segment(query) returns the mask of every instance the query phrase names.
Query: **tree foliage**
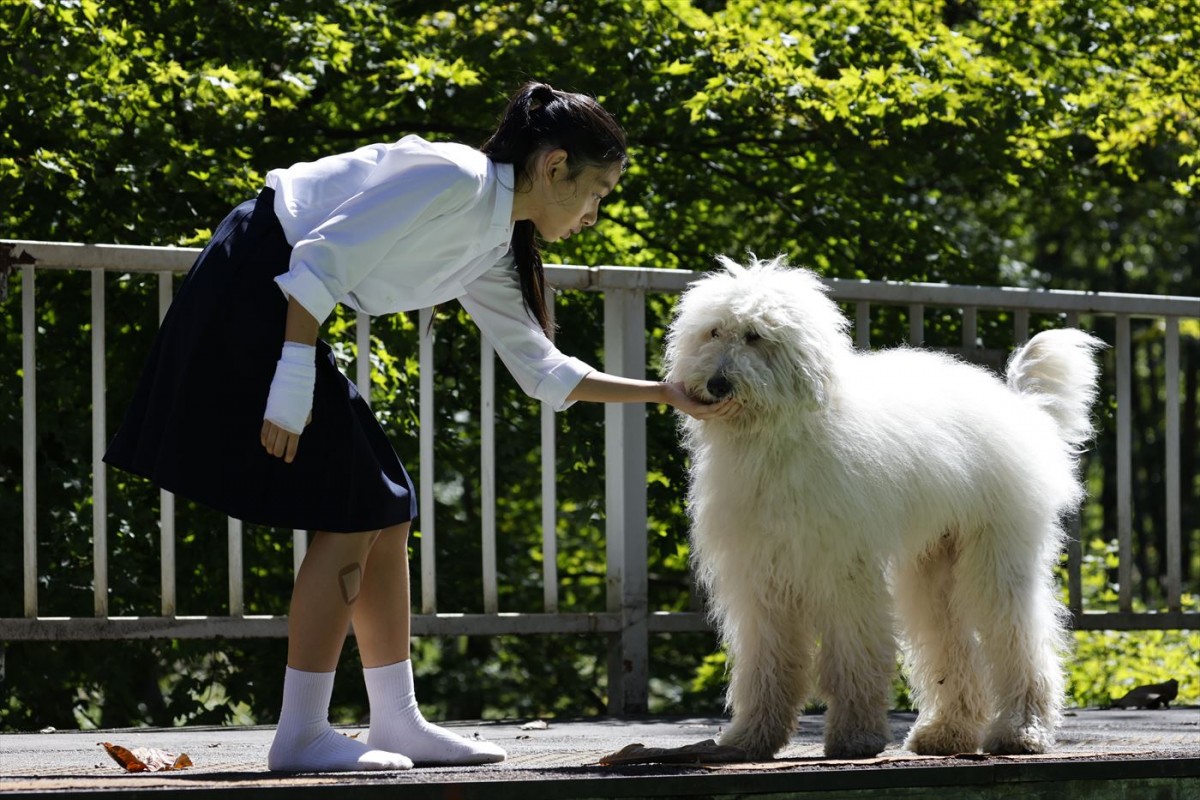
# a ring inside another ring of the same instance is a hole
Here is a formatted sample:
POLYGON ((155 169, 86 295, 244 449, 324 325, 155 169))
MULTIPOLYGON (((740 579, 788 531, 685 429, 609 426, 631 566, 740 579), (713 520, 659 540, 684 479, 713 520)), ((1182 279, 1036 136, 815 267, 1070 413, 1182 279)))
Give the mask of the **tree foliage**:
MULTIPOLYGON (((410 133, 477 144, 489 134, 509 92, 530 77, 594 95, 624 123, 634 159, 595 231, 547 251, 560 262, 707 269, 717 253, 785 254, 830 276, 1200 295, 1200 164, 1197 160, 1200 10, 1194 0, 1140 5, 1110 0, 912 0, 906 3, 623 0, 458 3, 295 0, 0 0, 0 225, 10 238, 158 245, 200 244, 232 205, 256 194, 267 169, 410 133)), ((123 643, 118 654, 89 645, 9 645, 10 703, 0 713, 9 727, 271 718, 277 703, 281 642, 230 643, 219 655, 205 642, 123 643)), ((88 292, 86 275, 39 274, 39 516, 44 614, 90 614, 90 432, 87 427, 88 292)), ((603 707, 603 642, 526 639, 419 643, 428 703, 457 716, 594 713, 603 707)), ((438 322, 438 501, 440 594, 445 609, 479 610, 477 478, 478 344, 461 315, 438 322)), ((594 441, 602 410, 578 407, 559 417, 560 589, 566 611, 603 608, 602 442, 594 441)), ((500 462, 506 465, 499 516, 505 610, 535 610, 540 597, 536 527, 538 411, 510 382, 501 383, 500 462)), ((650 409, 650 542, 654 608, 683 608, 689 604, 682 465, 671 415, 650 409)), ((110 474, 114 613, 157 614, 156 490, 126 476, 110 474)), ((374 406, 417 477, 415 325, 401 317, 375 321, 374 406)), ((109 278, 109 431, 115 429, 157 323, 152 281, 137 274, 109 278)), ((0 305, 5 340, 0 363, 0 542, 7 553, 20 552, 19 305, 0 305)), ((655 643, 656 709, 718 709, 721 664, 710 636, 660 637, 655 643)), ((205 613, 224 607, 223 518, 185 504, 179 513, 180 613, 205 613)), ((250 613, 284 613, 289 586, 290 532, 254 530, 246 538, 250 613)), ((1193 582, 1200 573, 1195 481, 1197 336, 1185 330, 1185 555, 1193 582)), ((559 335, 564 350, 601 364, 600 308, 595 296, 570 296, 571 318, 559 335)), ((1143 388, 1138 486, 1161 485, 1161 392, 1143 388)), ((1149 495, 1138 504, 1148 603, 1161 602, 1161 504, 1149 495)), ((1087 532, 1104 546, 1112 532, 1111 457, 1102 446, 1089 478, 1100 501, 1087 532)), ((1161 385, 1161 331, 1140 325, 1140 386, 1161 385)), ((1 564, 0 614, 19 615, 19 558, 1 564)), ((646 317, 649 352, 657 354, 671 301, 654 297, 646 317)), ((327 330, 351 367, 354 318, 338 315, 327 330)), ((341 683, 336 700, 350 717, 362 711, 362 693, 341 683)), ((1006 346, 1005 319, 983 325, 992 346, 1006 346)), ((929 336, 953 339, 955 320, 938 317, 929 336)), ((895 339, 898 322, 878 319, 878 341, 895 339)), ((1076 681, 1078 703, 1101 697, 1076 681)))

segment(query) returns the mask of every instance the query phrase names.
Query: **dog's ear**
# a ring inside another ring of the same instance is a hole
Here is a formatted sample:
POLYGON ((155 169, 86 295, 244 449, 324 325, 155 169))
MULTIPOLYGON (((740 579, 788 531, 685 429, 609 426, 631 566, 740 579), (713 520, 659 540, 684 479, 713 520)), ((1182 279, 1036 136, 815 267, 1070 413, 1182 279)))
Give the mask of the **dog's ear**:
MULTIPOLYGON (((835 366, 830 358, 821 349, 821 343, 805 335, 806 331, 800 328, 791 327, 776 332, 786 338, 777 339, 778 345, 771 349, 771 371, 775 374, 779 392, 791 395, 792 401, 806 411, 813 412, 823 410, 829 403, 835 380, 835 366)), ((781 395, 776 402, 785 399, 781 395)))

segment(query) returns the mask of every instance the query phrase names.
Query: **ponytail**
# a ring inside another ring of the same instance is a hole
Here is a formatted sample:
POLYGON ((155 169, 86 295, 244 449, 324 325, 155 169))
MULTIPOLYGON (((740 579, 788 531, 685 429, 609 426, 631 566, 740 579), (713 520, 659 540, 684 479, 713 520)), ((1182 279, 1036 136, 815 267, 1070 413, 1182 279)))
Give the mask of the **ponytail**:
MULTIPOLYGON (((568 176, 575 177, 587 167, 607 168, 615 163, 628 164, 625 134, 613 118, 593 99, 584 95, 559 91, 544 83, 530 82, 521 87, 511 98, 495 132, 480 149, 494 161, 513 164, 516 186, 531 177, 527 171, 533 156, 548 149, 562 148, 568 155, 568 176)), ((549 336, 551 331, 542 258, 534 224, 529 220, 521 220, 514 224, 511 245, 525 308, 549 336)))

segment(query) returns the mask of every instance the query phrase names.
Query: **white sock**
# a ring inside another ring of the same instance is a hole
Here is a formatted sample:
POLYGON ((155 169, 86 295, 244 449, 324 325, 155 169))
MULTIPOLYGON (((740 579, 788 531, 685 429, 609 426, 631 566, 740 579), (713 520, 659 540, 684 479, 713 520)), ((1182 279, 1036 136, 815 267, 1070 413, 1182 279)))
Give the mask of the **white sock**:
POLYGON ((297 772, 315 772, 411 769, 413 762, 404 755, 375 749, 334 731, 327 719, 334 681, 334 672, 318 673, 299 671, 288 667, 285 676, 282 710, 268 757, 268 768, 274 771, 297 772))
POLYGON ((371 722, 367 740, 373 746, 407 755, 414 763, 424 765, 476 765, 503 761, 507 755, 504 750, 490 742, 464 738, 448 730, 429 723, 423 718, 416 702, 411 662, 407 660, 390 665, 363 669, 370 704, 371 722))

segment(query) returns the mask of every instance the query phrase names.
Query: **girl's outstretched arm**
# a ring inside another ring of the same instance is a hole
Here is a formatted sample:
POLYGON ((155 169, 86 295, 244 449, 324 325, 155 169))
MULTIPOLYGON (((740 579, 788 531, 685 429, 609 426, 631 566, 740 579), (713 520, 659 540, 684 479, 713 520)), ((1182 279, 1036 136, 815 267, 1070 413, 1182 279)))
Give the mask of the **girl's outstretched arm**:
POLYGON ((596 402, 638 402, 667 404, 697 419, 703 420, 728 417, 741 409, 735 398, 729 397, 711 404, 696 399, 687 394, 682 383, 649 381, 626 378, 594 370, 584 377, 566 399, 573 401, 596 402))

